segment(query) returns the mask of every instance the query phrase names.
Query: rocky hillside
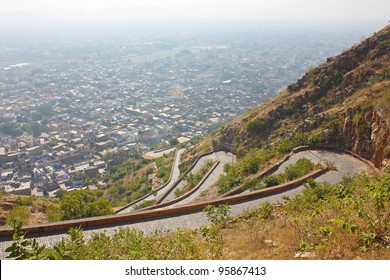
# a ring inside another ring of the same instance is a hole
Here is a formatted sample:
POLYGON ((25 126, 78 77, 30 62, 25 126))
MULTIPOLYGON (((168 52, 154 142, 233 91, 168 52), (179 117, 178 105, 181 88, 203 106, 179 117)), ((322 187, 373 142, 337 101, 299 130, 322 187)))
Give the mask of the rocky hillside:
POLYGON ((390 164, 390 25, 339 55, 328 59, 324 64, 310 70, 300 79, 295 83, 290 85, 275 98, 254 109, 232 122, 222 127, 213 137, 213 144, 215 149, 222 149, 235 150, 239 157, 245 156, 250 148, 273 148, 277 146, 284 145, 287 150, 296 145, 322 146, 348 149, 373 162, 377 168, 382 168, 390 164))

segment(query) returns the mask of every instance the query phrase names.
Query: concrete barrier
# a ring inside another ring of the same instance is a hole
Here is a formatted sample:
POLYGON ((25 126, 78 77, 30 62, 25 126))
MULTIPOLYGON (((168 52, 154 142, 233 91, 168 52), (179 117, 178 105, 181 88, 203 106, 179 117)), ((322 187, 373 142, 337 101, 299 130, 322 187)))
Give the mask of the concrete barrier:
POLYGON ((194 168, 201 158, 212 154, 214 153, 213 149, 212 151, 207 152, 198 156, 192 164, 177 181, 169 190, 158 199, 157 198, 156 204, 160 204, 177 186, 192 169, 194 168))
MULTIPOLYGON (((184 214, 195 211, 199 211, 208 205, 217 205, 241 202, 250 199, 278 193, 298 186, 304 183, 307 179, 319 176, 327 172, 327 169, 319 169, 321 170, 316 170, 304 176, 293 181, 276 186, 244 194, 235 195, 230 197, 218 198, 210 201, 186 205, 165 209, 144 210, 139 212, 113 215, 87 218, 81 219, 57 222, 42 224, 28 225, 23 227, 22 230, 31 234, 39 234, 58 231, 63 231, 80 226, 83 228, 96 227, 100 227, 106 225, 111 225, 129 222, 134 222, 154 218, 160 218, 175 215, 184 214)), ((0 236, 12 236, 13 232, 11 228, 7 227, 0 227, 0 236)))
POLYGON ((176 149, 170 174, 170 176, 167 182, 157 189, 146 195, 124 206, 116 210, 115 213, 118 213, 136 204, 145 199, 164 188, 171 182, 172 176, 174 170, 175 162, 177 158, 179 149, 176 149))
POLYGON ((175 148, 177 151, 177 147, 168 147, 169 148, 164 148, 152 151, 145 152, 142 156, 147 159, 155 159, 153 158, 146 158, 145 156, 146 154, 151 152, 154 153, 158 153, 170 150, 170 149, 174 149, 175 148))
MULTIPOLYGON (((220 197, 210 201, 191 204, 165 209, 159 209, 143 210, 139 212, 121 214, 65 221, 51 223, 30 225, 24 226, 22 230, 31 233, 42 233, 68 230, 69 228, 81 226, 82 228, 95 227, 100 227, 106 225, 111 225, 129 222, 135 222, 147 219, 156 218, 168 217, 168 216, 184 214, 195 211, 199 211, 208 205, 215 205, 235 203, 259 197, 272 195, 284 191, 291 189, 300 185, 310 178, 315 178, 323 174, 329 170, 325 167, 324 169, 316 170, 300 178, 280 185, 244 194, 238 194, 227 197, 220 197)), ((376 169, 372 163, 351 152, 346 150, 324 147, 317 147, 301 146, 292 151, 296 153, 305 150, 332 150, 346 153, 370 165, 375 171, 376 169)), ((0 236, 12 236, 13 232, 9 227, 0 227, 0 236)), ((274 165, 279 165, 283 162, 280 161, 274 165)), ((275 167, 273 165, 268 171, 275 167)))
POLYGON ((345 153, 363 162, 368 165, 369 165, 373 172, 378 173, 379 173, 379 169, 375 167, 375 165, 370 161, 366 159, 351 151, 344 149, 340 148, 328 147, 318 147, 314 148, 307 146, 307 149, 305 150, 312 150, 310 149, 319 150, 325 150, 337 152, 341 153, 345 153))
MULTIPOLYGON (((255 176, 256 179, 260 179, 266 176, 275 171, 286 161, 294 154, 305 151, 310 150, 320 150, 331 151, 341 153, 345 153, 361 161, 370 166, 372 170, 376 173, 378 173, 379 172, 372 162, 348 150, 338 148, 328 147, 324 147, 318 146, 314 147, 308 146, 299 146, 295 148, 290 152, 290 153, 281 160, 265 170, 255 176)), ((244 186, 242 185, 222 195, 221 197, 226 197, 237 194, 243 191, 244 190, 244 186)))
POLYGON ((142 209, 143 210, 149 210, 161 208, 174 204, 181 201, 181 200, 185 199, 197 191, 203 184, 208 178, 215 169, 220 163, 220 161, 217 161, 211 168, 208 172, 196 186, 191 190, 179 197, 170 201, 163 203, 155 205, 142 209))

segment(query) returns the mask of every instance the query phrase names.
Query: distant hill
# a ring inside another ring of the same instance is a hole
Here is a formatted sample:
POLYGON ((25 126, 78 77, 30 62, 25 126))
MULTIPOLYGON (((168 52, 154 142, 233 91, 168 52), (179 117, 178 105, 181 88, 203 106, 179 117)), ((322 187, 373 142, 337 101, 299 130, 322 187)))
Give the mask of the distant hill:
POLYGON ((390 25, 386 27, 372 36, 339 55, 331 58, 321 65, 308 71, 301 79, 290 85, 276 97, 222 127, 212 135, 214 150, 233 150, 241 158, 245 156, 251 148, 273 149, 279 152, 287 152, 297 146, 302 145, 331 147, 347 149, 371 161, 380 169, 390 164, 390 25))

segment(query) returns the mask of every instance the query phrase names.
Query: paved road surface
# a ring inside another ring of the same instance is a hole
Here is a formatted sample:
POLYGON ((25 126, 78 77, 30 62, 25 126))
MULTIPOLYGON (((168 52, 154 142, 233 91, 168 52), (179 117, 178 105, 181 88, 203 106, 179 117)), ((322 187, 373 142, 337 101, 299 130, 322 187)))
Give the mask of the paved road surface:
MULTIPOLYGON (((223 168, 226 163, 232 163, 232 158, 233 154, 225 152, 219 152, 209 155, 205 156, 201 158, 190 172, 190 173, 195 174, 200 171, 200 170, 204 165, 206 161, 210 159, 214 161, 219 159, 220 163, 217 167, 212 173, 199 190, 184 200, 174 204, 175 205, 180 205, 185 204, 191 201, 197 197, 203 191, 209 187, 217 181, 219 176, 223 172, 223 168)), ((187 182, 186 181, 182 181, 175 187, 163 201, 162 203, 167 202, 176 198, 174 194, 175 190, 182 187, 186 186, 187 182)))
MULTIPOLYGON (((218 181, 219 176, 223 173, 223 171, 225 164, 231 164, 233 159, 232 158, 233 154, 231 153, 221 152, 217 152, 205 158, 205 160, 209 159, 218 160, 220 161, 219 165, 217 166, 206 180, 198 190, 194 193, 188 197, 172 205, 168 206, 168 208, 171 208, 180 205, 184 205, 190 203, 195 199, 200 196, 201 193, 209 188, 218 181)), ((202 167, 202 163, 198 166, 202 167)), ((195 172, 192 173, 196 173, 196 170, 195 172)))
POLYGON ((167 154, 175 150, 177 148, 173 147, 175 148, 172 148, 158 152, 151 151, 144 154, 143 157, 149 159, 153 159, 161 157, 165 154, 167 154))
POLYGON ((118 214, 129 213, 135 211, 135 207, 140 204, 146 201, 154 200, 157 198, 156 197, 160 196, 170 189, 175 182, 179 179, 180 173, 179 166, 180 162, 180 158, 183 153, 186 149, 181 149, 177 151, 177 155, 173 165, 173 168, 171 180, 166 186, 158 191, 156 195, 150 195, 144 199, 137 203, 119 212, 118 213, 118 214))
MULTIPOLYGON (((91 229, 84 229, 84 235, 87 240, 94 232, 104 232, 107 234, 112 234, 121 227, 128 227, 142 230, 146 233, 153 232, 158 229, 163 230, 173 230, 179 228, 195 228, 208 223, 206 216, 201 210, 190 214, 177 215, 172 217, 153 219, 145 221, 111 226, 106 226, 101 228, 91 229)), ((306 151, 301 152, 290 158, 285 164, 281 166, 277 172, 281 172, 287 165, 291 164, 299 158, 304 156, 308 158, 312 156, 318 159, 319 156, 322 160, 334 160, 338 170, 333 173, 326 173, 315 180, 322 181, 329 180, 333 182, 337 182, 345 175, 351 175, 362 170, 369 171, 370 169, 367 165, 346 154, 339 154, 331 152, 306 151)), ((232 206, 232 215, 238 215, 244 211, 257 208, 260 203, 267 201, 274 203, 281 201, 283 196, 288 196, 292 197, 301 192, 305 187, 302 186, 274 195, 266 197, 258 198, 252 200, 234 204, 232 206)), ((66 233, 58 233, 54 234, 50 233, 50 235, 36 237, 39 243, 51 246, 60 240, 61 238, 66 236, 66 233)), ((0 259, 4 259, 6 255, 4 250, 13 242, 8 239, 0 238, 0 259)))
POLYGON ((318 150, 310 150, 306 151, 302 151, 292 155, 289 160, 283 163, 275 173, 282 173, 288 165, 294 164, 298 160, 301 158, 306 158, 310 160, 314 163, 320 163, 325 166, 327 161, 333 163, 336 167, 336 171, 332 170, 317 178, 316 181, 321 182, 325 181, 333 184, 341 181, 343 177, 355 174, 361 171, 371 172, 372 171, 370 167, 361 161, 351 156, 345 154, 326 151, 318 150))

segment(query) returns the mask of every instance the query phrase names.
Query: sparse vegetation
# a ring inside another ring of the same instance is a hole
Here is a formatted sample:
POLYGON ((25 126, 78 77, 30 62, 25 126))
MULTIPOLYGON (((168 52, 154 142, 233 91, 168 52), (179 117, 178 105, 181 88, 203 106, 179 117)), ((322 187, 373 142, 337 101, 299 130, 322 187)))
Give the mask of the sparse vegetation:
MULTIPOLYGON (((138 230, 122 229, 111 236, 102 233, 96 234, 86 242, 81 229, 69 230, 69 236, 51 248, 39 246, 35 240, 26 241, 21 230, 21 222, 29 219, 30 211, 37 201, 21 198, 9 213, 8 223, 15 227, 14 244, 7 250, 12 258, 25 259, 192 259, 292 259, 297 251, 308 251, 313 259, 390 259, 390 168, 377 177, 364 174, 346 178, 338 184, 320 183, 310 179, 306 183, 304 191, 292 198, 284 196, 284 204, 273 205, 265 201, 254 211, 247 211, 240 216, 230 220, 228 206, 206 207, 205 212, 211 224, 196 230, 179 230, 171 232, 158 232, 147 235, 138 230), (14 223, 15 218, 22 218, 20 222, 14 223)), ((260 180, 251 176, 277 160, 299 145, 315 145, 360 150, 360 154, 375 161, 376 166, 383 167, 390 156, 388 137, 390 93, 387 47, 389 26, 375 37, 307 72, 305 76, 274 99, 269 99, 265 103, 212 133, 212 137, 207 138, 203 141, 193 141, 194 146, 183 154, 180 172, 185 172, 198 155, 213 148, 219 149, 224 145, 237 153, 237 162, 233 165, 226 165, 218 183, 218 194, 225 193, 242 184, 249 189, 258 189, 275 185, 298 178, 319 167, 304 158, 288 168, 284 173, 271 175, 260 180)), ((112 167, 102 180, 110 185, 106 192, 85 195, 87 202, 96 204, 94 199, 108 198, 112 205, 120 205, 131 201, 151 191, 154 180, 166 181, 169 174, 167 159, 147 160, 137 155, 130 161, 127 155, 108 154, 112 167)), ((40 114, 31 114, 33 121, 22 127, 12 122, 0 124, 0 131, 12 135, 18 135, 25 130, 36 135, 40 133, 40 114)), ((46 207, 47 215, 56 220, 56 206, 46 207)), ((84 213, 83 203, 70 202, 81 207, 79 212, 84 213)), ((188 178, 192 187, 199 178, 188 178)), ((97 210, 107 209, 105 203, 100 207, 91 207, 97 210)), ((336 168, 333 163, 324 163, 331 169, 336 168)))
POLYGON ((198 184, 207 173, 210 169, 214 163, 214 161, 212 160, 206 160, 204 164, 196 174, 191 173, 187 174, 184 178, 184 179, 187 183, 184 187, 180 188, 177 188, 174 193, 176 197, 179 197, 188 192, 198 185, 198 184))
POLYGON ((147 200, 145 201, 140 204, 135 206, 134 209, 137 210, 145 208, 152 206, 156 203, 156 200, 147 200))
MULTIPOLYGON (((153 183, 156 186, 161 186, 169 180, 175 152, 172 152, 164 156, 153 160, 144 159, 137 154, 135 154, 133 158, 123 161, 125 159, 119 154, 120 159, 114 160, 121 164, 112 166, 103 181, 108 182, 109 186, 104 195, 109 201, 112 207, 125 205, 151 192, 153 183)), ((115 159, 117 156, 110 155, 115 159)))
POLYGON ((305 158, 301 158, 294 164, 287 166, 283 173, 273 174, 266 176, 260 180, 261 179, 252 180, 254 181, 247 185, 247 189, 256 190, 274 186, 278 185, 294 180, 303 176, 309 173, 315 169, 319 169, 323 167, 319 164, 314 164, 309 160, 305 158))
POLYGON ((38 223, 42 223, 52 221, 59 221, 59 200, 54 198, 39 197, 31 196, 20 196, 8 195, 4 194, 0 196, 0 209, 1 225, 9 225, 13 219, 20 220, 25 224, 38 223))
POLYGON ((271 127, 270 120, 262 119, 258 118, 256 119, 250 120, 246 125, 246 130, 247 128, 248 132, 254 135, 260 134, 271 127))
POLYGON ((95 234, 86 242, 80 229, 71 229, 68 236, 51 248, 41 246, 34 240, 25 240, 19 223, 15 227, 14 244, 7 249, 10 257, 24 259, 193 259, 292 259, 297 251, 302 250, 312 252, 315 259, 390 259, 390 238, 389 234, 390 220, 389 210, 390 202, 390 169, 375 180, 365 173, 346 178, 341 183, 333 185, 310 181, 304 191, 295 197, 287 199, 284 205, 272 205, 267 202, 260 204, 257 210, 244 212, 241 216, 229 219, 230 206, 207 207, 205 211, 211 222, 211 226, 204 226, 197 230, 179 230, 172 232, 157 232, 147 235, 138 230, 121 229, 111 236, 101 233, 95 234))
POLYGON ((27 206, 17 206, 8 212, 7 222, 6 220, 7 225, 11 225, 12 221, 14 220, 18 220, 23 223, 27 223, 26 222, 30 215, 29 210, 27 206))
POLYGON ((204 208, 204 212, 205 212, 207 217, 211 223, 211 224, 216 226, 219 227, 225 227, 228 219, 230 215, 230 206, 225 204, 226 205, 219 205, 218 207, 210 205, 204 208))
POLYGON ((173 158, 174 152, 173 152, 168 156, 169 155, 156 159, 155 161, 157 166, 156 175, 159 178, 163 180, 163 182, 167 182, 169 179, 172 166, 173 162, 173 158))

